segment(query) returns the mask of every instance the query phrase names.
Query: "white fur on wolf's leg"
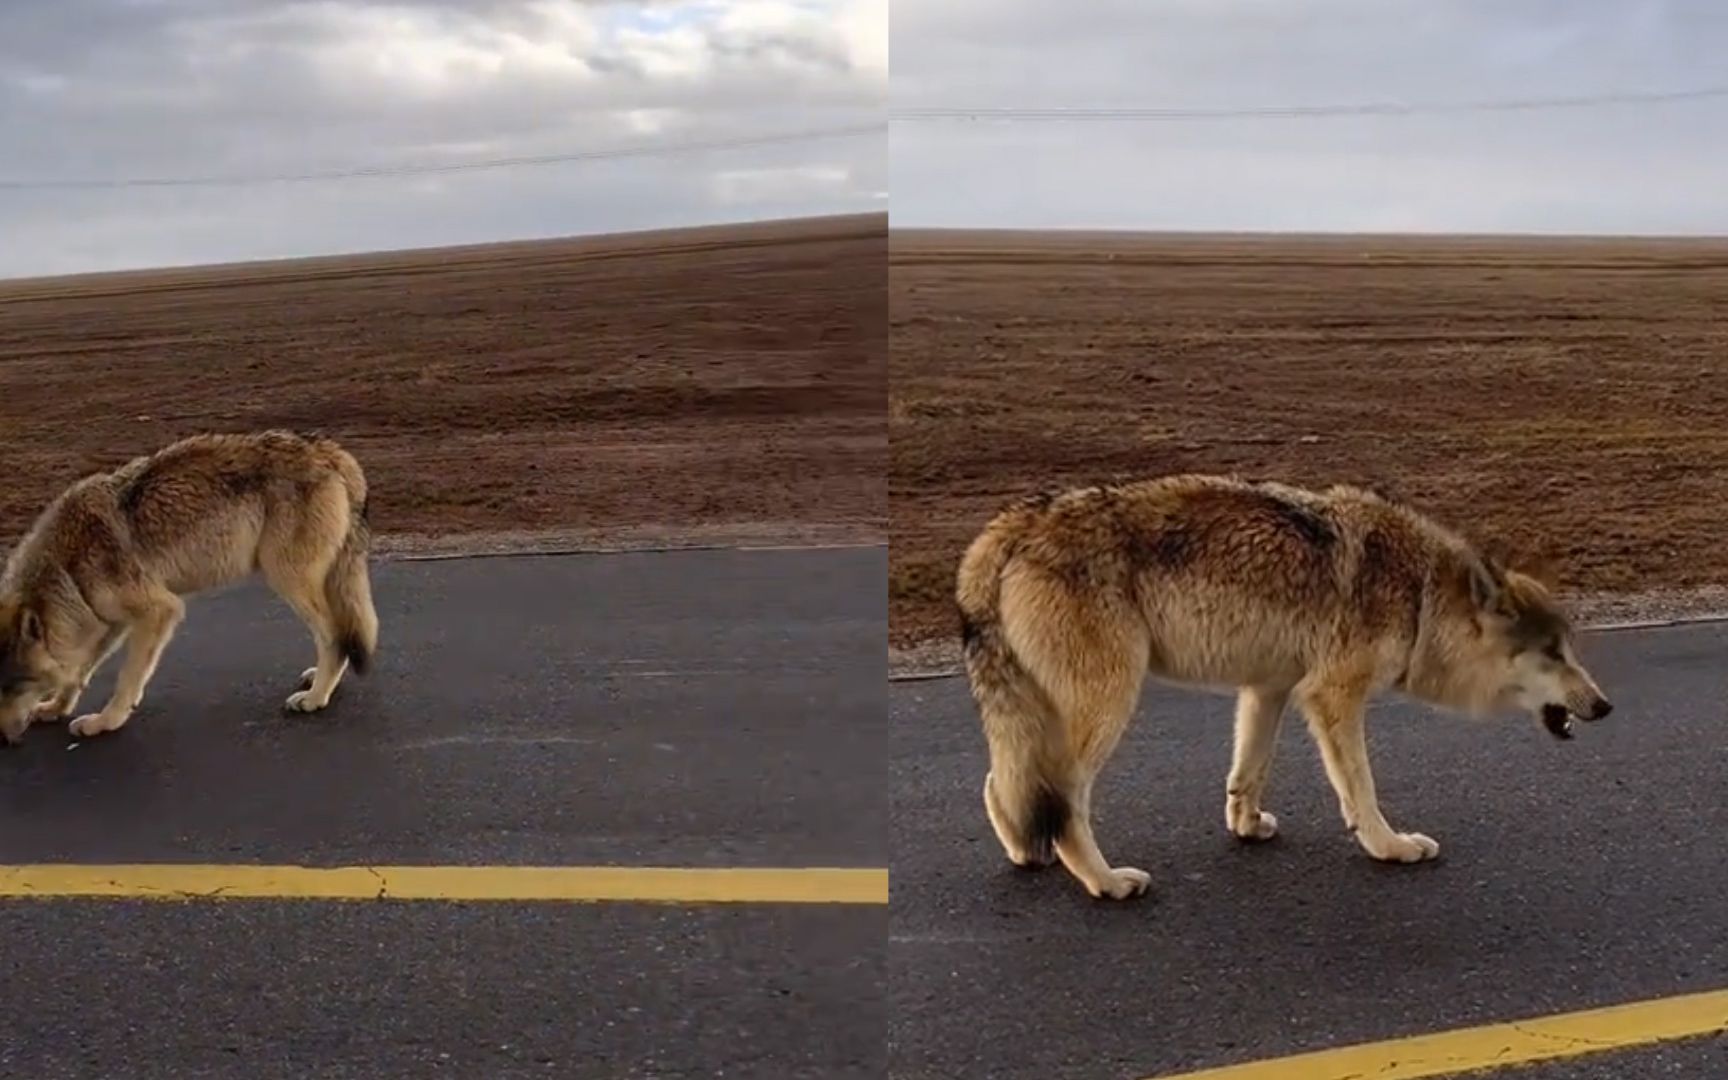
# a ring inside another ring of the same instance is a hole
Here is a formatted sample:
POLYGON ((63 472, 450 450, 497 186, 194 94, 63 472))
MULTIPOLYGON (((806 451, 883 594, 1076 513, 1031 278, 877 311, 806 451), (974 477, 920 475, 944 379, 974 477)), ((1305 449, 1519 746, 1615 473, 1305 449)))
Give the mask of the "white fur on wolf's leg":
POLYGON ((1021 845, 1013 828, 999 811, 993 786, 992 775, 987 772, 983 789, 983 797, 988 819, 1010 862, 1017 866, 1028 869, 1041 868, 1041 864, 1033 859, 1028 851, 1021 845))
POLYGON ((288 711, 306 713, 320 711, 329 705, 342 676, 346 671, 347 665, 344 661, 327 688, 320 692, 317 677, 319 668, 315 667, 307 669, 302 673, 300 684, 302 689, 289 696, 285 703, 285 707, 288 711))
POLYGON ((1075 815, 1070 819, 1067 832, 1055 842, 1058 857, 1094 898, 1126 899, 1142 895, 1148 891, 1152 879, 1147 872, 1133 867, 1110 867, 1099 850, 1089 822, 1089 792, 1076 799, 1075 815))
POLYGON ((1269 840, 1277 835, 1278 821, 1275 815, 1268 811, 1251 809, 1242 797, 1230 796, 1227 803, 1227 825, 1233 835, 1242 840, 1249 841, 1269 840))
POLYGON ((1088 889, 1095 898, 1127 899, 1139 896, 1147 892, 1150 886, 1151 878, 1149 873, 1133 867, 1114 867, 1107 872, 1106 883, 1101 890, 1093 890, 1091 883, 1087 883, 1088 889))
POLYGON ((39 702, 27 716, 27 723, 37 723, 63 719, 75 709, 83 689, 83 685, 75 684, 39 702))
POLYGON ((1406 863, 1420 862, 1435 858, 1439 851, 1438 843, 1426 835, 1418 833, 1388 833, 1383 837, 1376 838, 1372 843, 1367 837, 1360 837, 1362 845, 1371 856, 1382 861, 1406 863))
POLYGON ((29 710, 17 724, 17 730, 20 735, 31 725, 65 719, 73 712, 88 681, 87 677, 81 682, 75 682, 62 687, 54 693, 41 699, 29 710))
POLYGON ((104 713, 96 713, 77 717, 68 724, 69 733, 76 737, 87 738, 116 730, 123 726, 129 718, 129 714, 112 715, 104 713))
POLYGON ((286 700, 285 707, 288 711, 306 713, 320 711, 329 704, 329 699, 319 700, 311 689, 294 692, 286 700))
POLYGON ((1358 826, 1358 822, 1355 814, 1351 806, 1342 800, 1340 800, 1340 814, 1348 830, 1355 830, 1358 826))
POLYGON ((1245 687, 1238 694, 1232 766, 1226 781, 1226 822, 1231 834, 1244 841, 1267 841, 1276 835, 1278 824, 1275 815, 1262 810, 1260 804, 1266 785, 1278 732, 1290 692, 1287 688, 1245 687))

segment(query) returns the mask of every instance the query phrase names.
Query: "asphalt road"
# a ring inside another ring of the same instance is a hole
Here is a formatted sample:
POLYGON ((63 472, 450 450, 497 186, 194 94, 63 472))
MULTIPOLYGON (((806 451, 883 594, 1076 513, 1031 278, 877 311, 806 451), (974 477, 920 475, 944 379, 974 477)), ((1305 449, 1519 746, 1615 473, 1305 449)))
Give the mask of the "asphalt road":
MULTIPOLYGON (((0 862, 775 866, 884 866, 886 550, 671 553, 378 564, 374 573, 384 641, 376 672, 345 684, 328 712, 292 718, 279 710, 311 653, 303 631, 281 603, 253 585, 198 599, 136 715, 122 732, 73 745, 61 728, 33 727, 23 746, 0 755, 0 862)), ((883 907, 582 905, 241 901, 212 904, 34 900, 0 902, 6 1016, 0 1034, 0 1076, 880 1076, 883 1068, 883 907)), ((99 705, 109 680, 99 679, 87 701, 99 705)))
POLYGON ((1728 1072, 1728 1047, 1722 1037, 1654 1045, 1635 1050, 1586 1056, 1489 1074, 1495 1080, 1714 1080, 1728 1072))
MULTIPOLYGON (((1286 721, 1268 798, 1282 832, 1269 846, 1245 847, 1228 838, 1221 819, 1231 731, 1230 700, 1153 686, 1099 788, 1098 836, 1106 857, 1153 873, 1152 895, 1121 905, 1092 900, 1059 866, 1039 874, 1013 870, 1004 859, 981 809, 984 743, 962 679, 894 684, 890 691, 892 903, 889 952, 890 1076, 1139 1078, 1341 1045, 1728 986, 1728 935, 1721 930, 1728 887, 1728 715, 1724 706, 1728 627, 1710 626, 1596 634, 1583 643, 1585 658, 1616 704, 1614 716, 1559 744, 1530 721, 1479 724, 1400 702, 1375 706, 1369 738, 1382 805, 1395 828, 1427 832, 1443 846, 1437 863, 1392 867, 1371 862, 1344 832, 1332 794, 1300 721, 1286 721)), ((1718 1039, 1506 1072, 1519 1080, 1722 1075, 1728 1042, 1718 1039)))

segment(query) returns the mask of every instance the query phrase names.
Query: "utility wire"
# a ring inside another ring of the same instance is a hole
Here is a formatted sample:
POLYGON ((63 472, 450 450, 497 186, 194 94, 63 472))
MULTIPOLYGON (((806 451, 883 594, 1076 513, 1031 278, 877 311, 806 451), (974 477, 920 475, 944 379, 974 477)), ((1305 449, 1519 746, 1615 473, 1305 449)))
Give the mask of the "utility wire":
POLYGON ((1486 100, 1455 102, 1393 102, 1218 108, 1067 107, 910 107, 890 110, 890 118, 899 122, 1000 120, 1009 122, 1199 121, 1250 118, 1280 119, 1502 112, 1592 108, 1625 105, 1649 105, 1703 99, 1728 98, 1728 85, 1676 91, 1611 93, 1587 96, 1486 100))
POLYGON ((167 176, 107 179, 89 178, 47 179, 0 179, 0 191, 142 188, 227 187, 468 172, 591 161, 654 157, 688 153, 776 145, 880 133, 886 129, 882 122, 703 141, 454 162, 362 167, 286 174, 167 176))

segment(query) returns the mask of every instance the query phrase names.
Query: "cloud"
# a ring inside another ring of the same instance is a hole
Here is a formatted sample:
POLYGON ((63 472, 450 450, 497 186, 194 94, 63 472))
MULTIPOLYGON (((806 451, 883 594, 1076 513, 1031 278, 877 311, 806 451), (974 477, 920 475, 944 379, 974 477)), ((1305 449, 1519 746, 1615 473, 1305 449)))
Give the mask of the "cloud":
MULTIPOLYGON (((1168 229, 1272 229, 1654 233, 1728 233, 1728 197, 1718 179, 1728 168, 1728 146, 1713 133, 1728 129, 1728 97, 1668 104, 1551 111, 1301 119, 1040 123, 895 121, 891 138, 893 215, 897 225, 1069 226, 1168 229)), ((1096 0, 1079 19, 1065 6, 1025 0, 904 0, 894 6, 893 108, 1065 106, 1225 109, 1287 104, 1472 101, 1725 86, 1719 59, 1728 45, 1728 13, 1706 0, 1587 0, 1565 5, 1510 5, 1483 0, 1314 0, 1296 6, 1276 0, 1096 0)))
POLYGON ((799 166, 790 168, 730 170, 717 173, 714 178, 717 198, 724 204, 733 205, 778 204, 824 193, 852 190, 850 170, 834 166, 799 166))
MULTIPOLYGON (((59 0, 54 4, 0 5, 0 180, 269 175, 698 143, 880 122, 886 93, 887 4, 872 0, 652 0, 630 3, 575 0, 154 0, 59 0)), ((640 157, 487 172, 250 187, 0 191, 0 276, 480 241, 729 220, 743 211, 806 214, 878 209, 872 194, 888 183, 884 136, 870 135, 664 157, 640 157), (841 182, 783 184, 760 198, 737 199, 737 184, 720 178, 753 173, 845 177, 841 182)))

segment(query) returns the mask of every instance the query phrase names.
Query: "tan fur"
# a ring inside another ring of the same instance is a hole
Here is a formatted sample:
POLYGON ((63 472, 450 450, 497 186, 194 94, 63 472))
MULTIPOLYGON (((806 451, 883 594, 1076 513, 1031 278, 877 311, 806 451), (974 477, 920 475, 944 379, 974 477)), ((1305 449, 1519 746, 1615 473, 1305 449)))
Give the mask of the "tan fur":
POLYGON ((1042 866, 1057 856, 1093 895, 1121 898, 1144 892, 1150 880, 1142 870, 1108 865, 1091 831, 1090 805, 1095 779, 1124 732, 1148 675, 1174 683, 1231 690, 1237 693, 1235 753, 1226 788, 1226 823, 1244 840, 1270 839, 1278 823, 1261 805, 1277 731, 1288 700, 1305 714, 1348 825, 1374 858, 1411 863, 1435 856, 1439 846, 1425 835, 1393 831, 1379 809, 1366 750, 1363 712, 1370 696, 1388 689, 1469 714, 1562 709, 1592 720, 1610 706, 1577 659, 1568 620, 1542 585, 1478 552, 1460 537, 1415 512, 1360 489, 1338 486, 1322 493, 1222 477, 1187 475, 1024 499, 993 519, 966 551, 956 580, 968 671, 990 750, 983 802, 1011 861, 1042 866))
POLYGON ((318 660, 285 705, 293 711, 325 708, 349 664, 362 672, 376 649, 378 628, 367 572, 366 481, 356 460, 332 440, 276 431, 252 434, 196 436, 72 485, 47 508, 11 554, 0 580, 0 736, 14 743, 32 720, 68 716, 103 659, 124 645, 126 653, 113 695, 101 711, 72 720, 71 733, 84 737, 115 729, 127 722, 184 613, 184 595, 236 581, 258 570, 312 630, 318 660))

